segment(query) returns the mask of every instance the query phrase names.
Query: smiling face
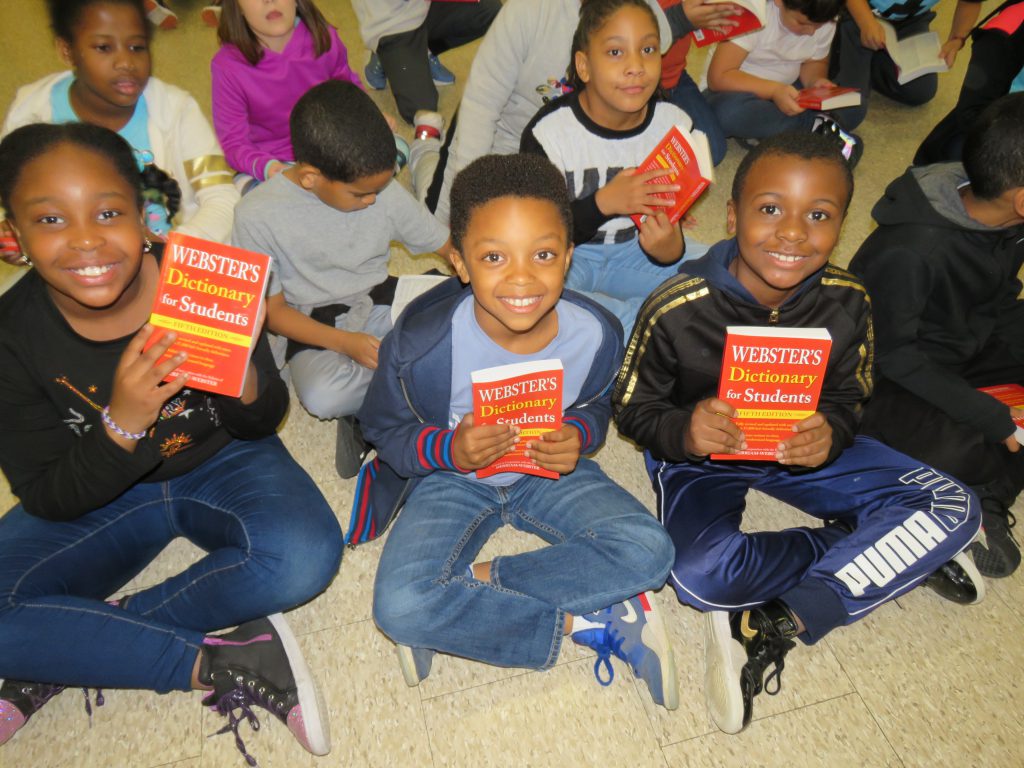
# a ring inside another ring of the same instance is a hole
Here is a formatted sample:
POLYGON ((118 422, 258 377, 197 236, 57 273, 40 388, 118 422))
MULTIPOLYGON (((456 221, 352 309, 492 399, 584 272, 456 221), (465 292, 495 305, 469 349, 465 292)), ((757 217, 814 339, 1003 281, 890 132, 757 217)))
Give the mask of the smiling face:
POLYGON ((151 74, 151 62, 145 21, 132 5, 98 2, 83 8, 71 40, 57 39, 59 55, 74 69, 75 79, 70 90, 71 104, 81 121, 119 130, 130 120, 151 74))
POLYGON ((262 45, 271 50, 281 52, 290 40, 294 30, 296 15, 296 0, 237 0, 244 19, 262 45))
POLYGON ((729 267, 740 282, 764 306, 779 307, 804 280, 824 266, 838 239, 848 200, 848 181, 838 163, 820 159, 809 160, 789 155, 765 155, 751 166, 741 189, 739 199, 728 201, 727 228, 737 239, 739 254, 729 267))
POLYGON ((93 150, 64 142, 24 165, 10 196, 10 220, 24 252, 30 255, 37 273, 46 283, 56 305, 67 317, 86 317, 94 311, 121 307, 135 299, 138 292, 144 230, 136 190, 119 174, 110 160, 93 150))
POLYGON ((580 95, 580 101, 586 113, 599 125, 616 130, 627 130, 641 124, 646 114, 646 108, 660 80, 661 62, 659 30, 649 11, 633 6, 624 6, 614 13, 591 36, 585 51, 578 51, 575 55, 576 71, 586 86, 580 95))
POLYGON ((557 335, 558 325, 555 307, 562 293, 565 275, 569 267, 572 250, 564 223, 557 208, 552 202, 535 198, 499 197, 472 210, 460 252, 452 252, 452 262, 461 281, 471 284, 474 296, 474 313, 479 325, 490 338, 505 349, 518 354, 526 354, 542 350, 557 335))

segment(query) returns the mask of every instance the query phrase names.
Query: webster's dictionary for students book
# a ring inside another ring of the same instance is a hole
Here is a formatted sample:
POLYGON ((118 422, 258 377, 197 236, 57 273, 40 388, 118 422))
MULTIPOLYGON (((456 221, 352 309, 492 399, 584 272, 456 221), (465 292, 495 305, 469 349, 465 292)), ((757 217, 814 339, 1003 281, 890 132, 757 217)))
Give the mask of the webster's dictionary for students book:
POLYGON ((777 444, 793 435, 792 426, 816 412, 831 347, 831 338, 826 328, 801 328, 728 326, 717 398, 731 404, 738 411, 734 421, 744 433, 748 449, 732 454, 712 454, 711 459, 775 461, 777 444))
POLYGON ((477 477, 481 478, 504 472, 516 472, 557 479, 558 473, 540 467, 524 454, 528 442, 544 433, 560 429, 562 423, 563 367, 560 359, 548 359, 524 363, 518 363, 478 370, 471 373, 475 424, 510 424, 520 427, 519 442, 512 450, 485 468, 477 470, 477 477))
MULTIPOLYGON (((160 280, 150 321, 157 329, 176 332, 177 338, 163 359, 180 351, 187 353, 187 360, 166 379, 172 380, 182 373, 189 373, 189 387, 238 398, 242 393, 252 351, 260 330, 259 319, 270 269, 270 256, 173 232, 168 237, 161 264, 160 280)), ((154 333, 151 344, 162 334, 154 333)))

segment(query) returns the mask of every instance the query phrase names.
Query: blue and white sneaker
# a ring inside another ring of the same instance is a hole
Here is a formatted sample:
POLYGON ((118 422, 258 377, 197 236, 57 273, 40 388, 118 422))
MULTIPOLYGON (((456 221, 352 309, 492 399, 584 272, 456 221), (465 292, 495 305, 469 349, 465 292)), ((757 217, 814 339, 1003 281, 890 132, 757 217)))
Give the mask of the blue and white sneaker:
POLYGON ((381 63, 375 52, 371 52, 369 60, 363 71, 366 84, 371 88, 375 90, 382 90, 386 88, 387 83, 387 79, 381 63))
POLYGON ((416 648, 396 643, 396 650, 404 680, 409 687, 416 687, 424 679, 429 676, 435 651, 424 648, 416 648))
POLYGON ((446 86, 453 85, 456 80, 456 76, 440 62, 437 56, 432 53, 428 53, 428 58, 429 70, 434 84, 438 86, 446 86))
POLYGON ((593 649, 599 654, 594 669, 599 684, 606 686, 612 682, 615 674, 609 658, 613 655, 630 664, 635 675, 646 683, 654 701, 671 711, 679 707, 678 683, 671 645, 666 629, 654 607, 652 592, 646 592, 603 610, 587 614, 581 617, 591 622, 604 624, 601 628, 586 629, 575 632, 570 636, 573 642, 593 649), (602 664, 607 672, 607 680, 601 677, 602 664))

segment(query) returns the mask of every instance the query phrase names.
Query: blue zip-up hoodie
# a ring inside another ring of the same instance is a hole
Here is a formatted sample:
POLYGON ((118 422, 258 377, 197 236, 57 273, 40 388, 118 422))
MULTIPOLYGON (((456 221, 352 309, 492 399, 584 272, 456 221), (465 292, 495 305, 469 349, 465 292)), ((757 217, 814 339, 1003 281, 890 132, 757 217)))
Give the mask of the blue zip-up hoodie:
MULTIPOLYGON (((453 277, 411 302, 379 347, 378 366, 358 416, 365 438, 377 449, 377 457, 360 470, 346 542, 352 544, 377 538, 391 522, 419 479, 437 470, 459 472, 451 456, 454 431, 448 427, 451 395, 452 347, 452 317, 458 305, 471 291, 453 277)), ((563 424, 575 426, 581 433, 581 454, 593 453, 605 439, 611 412, 610 391, 623 356, 622 328, 613 315, 586 297, 566 289, 561 298, 589 310, 601 323, 602 339, 577 401, 564 411, 563 424)), ((571 360, 562 360, 567 368, 575 363, 571 360)))

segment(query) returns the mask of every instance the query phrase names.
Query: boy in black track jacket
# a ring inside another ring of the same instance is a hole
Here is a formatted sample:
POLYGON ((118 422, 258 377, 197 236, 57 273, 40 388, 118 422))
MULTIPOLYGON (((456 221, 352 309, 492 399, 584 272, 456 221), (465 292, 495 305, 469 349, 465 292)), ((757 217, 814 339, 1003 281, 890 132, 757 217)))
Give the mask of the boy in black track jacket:
POLYGON ((712 718, 723 731, 737 733, 751 721, 753 697, 780 674, 795 637, 810 644, 919 584, 951 558, 961 558, 974 571, 962 552, 980 527, 976 498, 956 481, 855 432, 861 407, 871 391, 873 337, 868 296, 856 277, 828 263, 852 193, 852 173, 828 139, 802 134, 780 134, 761 143, 739 164, 728 208, 728 226, 736 238, 721 242, 650 296, 639 314, 613 396, 619 430, 645 448, 645 460, 658 498, 659 514, 677 549, 671 580, 680 601, 705 612, 706 697, 712 718), (732 405, 716 397, 728 325, 768 325, 828 328, 833 343, 817 412, 794 425, 794 435, 778 445, 775 462, 710 460, 711 453, 736 453, 746 445, 732 405), (746 494, 753 487, 828 522, 822 527, 751 533, 740 532, 746 494))

